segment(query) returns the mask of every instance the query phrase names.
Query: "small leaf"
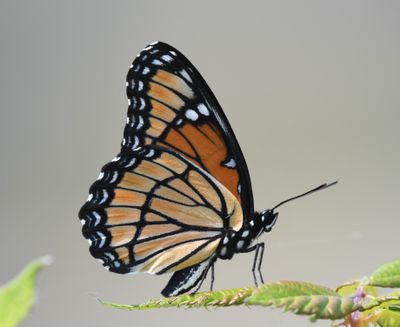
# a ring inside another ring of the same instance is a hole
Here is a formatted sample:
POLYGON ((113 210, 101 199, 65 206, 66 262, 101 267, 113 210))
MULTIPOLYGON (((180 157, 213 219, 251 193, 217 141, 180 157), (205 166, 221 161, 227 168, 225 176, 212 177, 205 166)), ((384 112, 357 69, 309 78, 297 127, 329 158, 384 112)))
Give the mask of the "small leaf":
POLYGON ((388 309, 382 311, 377 322, 381 327, 400 327, 400 312, 390 307, 388 307, 388 309))
POLYGON ((378 296, 379 292, 377 288, 373 286, 367 285, 362 284, 360 281, 353 281, 355 282, 351 282, 345 283, 337 287, 335 291, 341 296, 349 296, 354 295, 357 291, 358 287, 361 285, 363 290, 366 294, 374 296, 378 296))
POLYGON ((44 267, 51 263, 51 258, 47 256, 33 262, 26 266, 24 270, 15 278, 0 288, 0 327, 12 327, 17 325, 29 312, 34 302, 36 294, 35 293, 35 280, 38 272, 44 267))
POLYGON ((249 297, 244 302, 251 305, 272 306, 282 308, 286 311, 292 311, 297 314, 309 315, 312 320, 319 319, 341 319, 358 308, 351 298, 342 297, 334 291, 328 288, 308 283, 283 281, 275 284, 264 284, 249 297))
POLYGON ((400 287, 400 258, 391 262, 385 264, 378 268, 371 276, 369 281, 369 285, 381 287, 392 287, 390 288, 400 287))

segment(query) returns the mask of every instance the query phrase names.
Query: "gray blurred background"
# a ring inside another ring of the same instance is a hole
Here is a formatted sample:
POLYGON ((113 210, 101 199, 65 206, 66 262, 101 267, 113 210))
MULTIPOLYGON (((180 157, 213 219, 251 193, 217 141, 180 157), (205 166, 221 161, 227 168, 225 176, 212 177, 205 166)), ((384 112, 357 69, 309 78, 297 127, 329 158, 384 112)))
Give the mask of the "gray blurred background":
MULTIPOLYGON (((379 265, 399 256, 400 108, 400 25, 398 1, 142 1, 0 1, 0 163, 0 285, 10 279, 31 259, 51 253, 57 261, 39 277, 40 300, 23 326, 219 326, 309 326, 308 319, 263 308, 232 308, 213 310, 165 310, 142 312, 127 312, 101 307, 89 293, 120 303, 139 303, 158 296, 169 276, 121 276, 107 272, 88 252, 88 244, 81 235, 77 212, 87 198, 88 188, 98 175, 100 168, 118 152, 126 115, 125 78, 127 70, 136 54, 151 41, 162 40, 180 49, 202 73, 219 100, 235 131, 249 165, 257 209, 267 208, 288 197, 328 181, 340 180, 337 186, 281 208, 279 220, 272 233, 261 236, 267 244, 263 270, 267 281, 287 279, 308 281, 333 287, 352 278, 358 278, 373 271, 379 265)), ((219 289, 252 285, 252 255, 237 255, 233 260, 217 262, 215 287, 219 289)), ((329 322, 319 322, 313 326, 326 326, 329 322)))

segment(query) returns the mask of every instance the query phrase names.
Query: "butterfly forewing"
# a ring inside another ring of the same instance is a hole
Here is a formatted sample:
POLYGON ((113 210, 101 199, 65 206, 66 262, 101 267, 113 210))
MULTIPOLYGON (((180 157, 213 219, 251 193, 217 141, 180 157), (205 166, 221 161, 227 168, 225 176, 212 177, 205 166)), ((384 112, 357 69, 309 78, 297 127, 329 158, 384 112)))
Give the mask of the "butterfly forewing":
POLYGON ((241 205, 228 189, 206 172, 180 154, 157 146, 149 145, 142 149, 134 151, 126 148, 111 162, 104 166, 98 180, 91 186, 89 199, 82 208, 79 215, 83 224, 83 233, 90 243, 90 250, 93 256, 101 260, 105 266, 114 272, 121 273, 146 272, 153 273, 162 273, 180 270, 203 262, 214 254, 226 229, 240 230, 243 220, 241 205))
POLYGON ((209 173, 226 187, 238 200, 242 205, 244 218, 253 216, 253 198, 248 170, 242 153, 231 128, 224 114, 215 97, 198 71, 179 51, 164 43, 159 42, 148 46, 142 51, 134 61, 127 75, 127 93, 129 105, 127 123, 124 133, 123 147, 134 149, 155 145, 171 149, 183 155, 192 162, 209 173))

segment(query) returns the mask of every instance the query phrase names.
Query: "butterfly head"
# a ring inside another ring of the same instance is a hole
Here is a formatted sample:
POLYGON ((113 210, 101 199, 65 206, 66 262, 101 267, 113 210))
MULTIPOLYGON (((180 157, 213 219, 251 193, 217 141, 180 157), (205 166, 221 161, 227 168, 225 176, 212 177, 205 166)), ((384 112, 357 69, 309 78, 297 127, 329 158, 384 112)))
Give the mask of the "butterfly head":
POLYGON ((264 232, 270 232, 275 224, 279 214, 278 212, 274 212, 274 210, 272 209, 268 209, 259 213, 259 219, 261 220, 261 224, 264 232))

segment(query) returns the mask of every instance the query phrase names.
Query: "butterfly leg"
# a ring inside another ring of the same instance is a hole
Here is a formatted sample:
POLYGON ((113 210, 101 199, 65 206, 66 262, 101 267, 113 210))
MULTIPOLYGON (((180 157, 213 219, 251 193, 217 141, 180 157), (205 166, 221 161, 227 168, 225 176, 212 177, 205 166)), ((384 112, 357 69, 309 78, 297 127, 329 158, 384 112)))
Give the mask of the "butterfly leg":
POLYGON ((211 278, 210 291, 213 291, 213 289, 215 278, 215 270, 214 266, 215 262, 211 265, 211 278))
POLYGON ((252 268, 252 272, 254 280, 256 286, 258 286, 256 271, 257 269, 258 275, 259 273, 261 283, 265 283, 262 275, 261 268, 263 257, 265 245, 262 241, 262 243, 258 243, 253 246, 248 248, 244 251, 242 252, 247 252, 247 253, 255 251, 254 259, 252 268))

